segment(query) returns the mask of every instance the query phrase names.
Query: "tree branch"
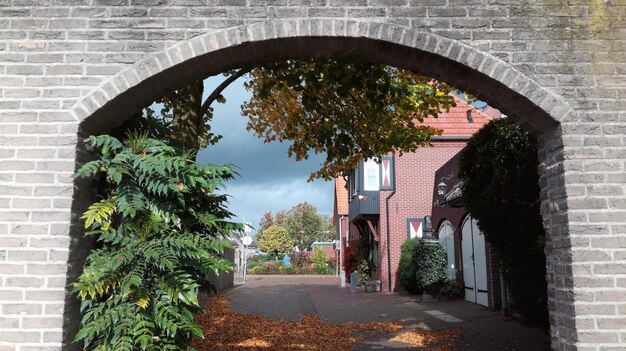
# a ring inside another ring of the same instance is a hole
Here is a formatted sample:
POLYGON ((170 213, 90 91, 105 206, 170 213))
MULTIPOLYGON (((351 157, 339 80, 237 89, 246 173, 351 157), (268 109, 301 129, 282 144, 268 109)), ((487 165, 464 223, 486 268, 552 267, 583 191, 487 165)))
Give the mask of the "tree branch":
POLYGON ((200 111, 200 116, 204 116, 207 112, 213 102, 220 97, 223 90, 236 80, 241 77, 255 68, 254 66, 249 68, 242 68, 234 74, 230 76, 214 89, 213 91, 207 98, 202 105, 200 111))

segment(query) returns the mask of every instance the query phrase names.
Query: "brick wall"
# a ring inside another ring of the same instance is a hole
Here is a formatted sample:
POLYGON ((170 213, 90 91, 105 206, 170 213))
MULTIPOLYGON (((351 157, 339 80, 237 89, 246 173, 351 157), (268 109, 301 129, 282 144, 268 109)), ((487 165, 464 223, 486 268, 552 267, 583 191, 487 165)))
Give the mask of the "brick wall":
POLYGON ((623 1, 561 1, 473 0, 469 1, 369 0, 346 1, 328 0, 0 0, 0 192, 0 303, 3 308, 0 347, 10 350, 47 349, 70 349, 77 318, 75 300, 66 297, 65 285, 77 274, 89 249, 75 220, 92 195, 84 185, 74 184, 70 176, 83 154, 79 139, 88 134, 106 132, 163 91, 228 69, 286 57, 341 57, 384 62, 444 80, 485 100, 538 135, 543 213, 548 235, 547 253, 553 348, 563 350, 623 349, 626 290, 626 205, 625 184, 626 84, 625 5, 623 1))
MULTIPOLYGON (((397 269, 400 257, 400 246, 407 238, 406 219, 410 217, 423 217, 431 214, 433 201, 432 186, 435 176, 435 171, 465 146, 465 142, 435 142, 433 147, 424 147, 419 149, 414 153, 409 153, 396 157, 395 171, 396 185, 396 191, 389 201, 389 215, 391 263, 391 292, 403 289, 397 280, 397 269)), ((379 224, 381 240, 380 246, 381 278, 381 286, 384 291, 389 291, 388 267, 386 229, 386 198, 390 195, 391 191, 380 191, 380 215, 379 224)))

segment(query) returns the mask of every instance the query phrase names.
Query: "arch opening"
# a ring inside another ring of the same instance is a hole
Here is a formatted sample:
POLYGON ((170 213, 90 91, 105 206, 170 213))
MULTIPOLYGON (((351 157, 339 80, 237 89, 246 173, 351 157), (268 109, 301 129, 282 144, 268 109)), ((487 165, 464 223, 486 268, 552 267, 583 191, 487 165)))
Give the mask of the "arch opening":
MULTIPOLYGON (((233 44, 242 29, 234 28, 220 36, 197 38, 137 63, 111 80, 104 83, 74 107, 74 113, 81 119, 78 136, 79 141, 88 135, 107 132, 149 103, 161 93, 178 88, 191 81, 205 78, 231 69, 285 59, 318 57, 323 58, 361 60, 398 67, 443 81, 471 94, 497 108, 543 140, 540 161, 554 164, 560 162, 555 155, 561 147, 561 143, 557 119, 567 114, 567 108, 554 117, 541 106, 545 101, 555 99, 521 73, 494 58, 450 40, 430 35, 420 39, 420 33, 398 28, 403 34, 399 42, 383 38, 381 28, 376 37, 315 35, 256 40, 233 44), (223 46, 216 50, 209 50, 207 42, 223 46), (226 43, 220 43, 221 38, 226 38, 226 43)), ((73 275, 68 273, 68 282, 75 277, 88 249, 78 238, 82 236, 80 226, 74 223, 71 234, 73 238, 69 261, 74 263, 73 275)), ((93 194, 86 184, 77 184, 72 217, 75 222, 93 194)), ((77 311, 76 306, 71 306, 71 297, 66 300, 66 322, 64 342, 71 342, 76 325, 70 326, 66 324, 77 311)), ((556 192, 563 184, 548 183, 545 176, 542 182, 542 195, 546 198, 552 191, 556 192)), ((77 160, 79 164, 86 158, 83 146, 79 143, 77 147, 77 160)), ((556 103, 550 101, 548 111, 557 111, 553 108, 556 103)), ((549 214, 544 221, 549 224, 549 214)))

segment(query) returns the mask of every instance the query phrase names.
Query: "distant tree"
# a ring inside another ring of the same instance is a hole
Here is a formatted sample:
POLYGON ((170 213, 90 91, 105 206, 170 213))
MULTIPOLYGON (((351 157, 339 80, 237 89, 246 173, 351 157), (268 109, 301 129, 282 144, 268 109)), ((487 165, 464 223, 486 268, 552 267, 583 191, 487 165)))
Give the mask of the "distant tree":
POLYGON ((279 226, 285 227, 285 223, 286 213, 283 209, 282 211, 277 212, 275 216, 274 217, 274 223, 279 226))
POLYGON ((263 214, 260 221, 258 231, 260 233, 264 231, 274 224, 274 217, 271 211, 268 211, 263 214))
POLYGON ((322 217, 318 213, 315 207, 308 203, 304 202, 297 205, 288 212, 285 217, 285 226, 299 249, 306 250, 309 248, 314 241, 322 239, 325 234, 326 228, 324 225, 322 217))
POLYGON ((280 211, 275 215, 271 212, 273 211, 269 211, 264 213, 260 221, 259 226, 258 232, 261 232, 273 225, 282 226, 284 227, 285 211, 280 211))
POLYGON ((275 255, 289 253, 293 250, 294 243, 288 231, 283 227, 272 225, 261 233, 257 238, 258 242, 258 246, 261 251, 268 253, 272 253, 275 255))
POLYGON ((335 225, 333 222, 333 217, 331 216, 322 216, 323 222, 323 232, 322 230, 323 235, 321 237, 320 235, 320 240, 325 241, 331 241, 336 239, 335 225))

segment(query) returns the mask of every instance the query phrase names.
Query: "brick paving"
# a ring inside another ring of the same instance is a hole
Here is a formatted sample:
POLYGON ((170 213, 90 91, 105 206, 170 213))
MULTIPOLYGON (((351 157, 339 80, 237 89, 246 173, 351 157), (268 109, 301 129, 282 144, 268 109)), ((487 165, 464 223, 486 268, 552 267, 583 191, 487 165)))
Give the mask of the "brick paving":
MULTIPOLYGON (((482 306, 462 301, 421 302, 419 297, 403 294, 364 293, 362 289, 352 296, 349 288, 340 288, 338 277, 322 277, 248 276, 248 282, 228 292, 227 296, 234 310, 278 320, 298 320, 306 313, 316 313, 323 321, 334 323, 383 321, 402 321, 408 323, 410 328, 434 330, 454 329, 460 331, 464 336, 455 343, 454 350, 549 350, 549 337, 537 329, 527 327, 516 321, 507 319, 496 312, 488 310, 482 306), (459 319, 460 322, 445 321, 459 319)), ((408 349, 405 344, 388 342, 389 334, 366 333, 363 340, 357 344, 356 350, 399 350, 408 349)))

